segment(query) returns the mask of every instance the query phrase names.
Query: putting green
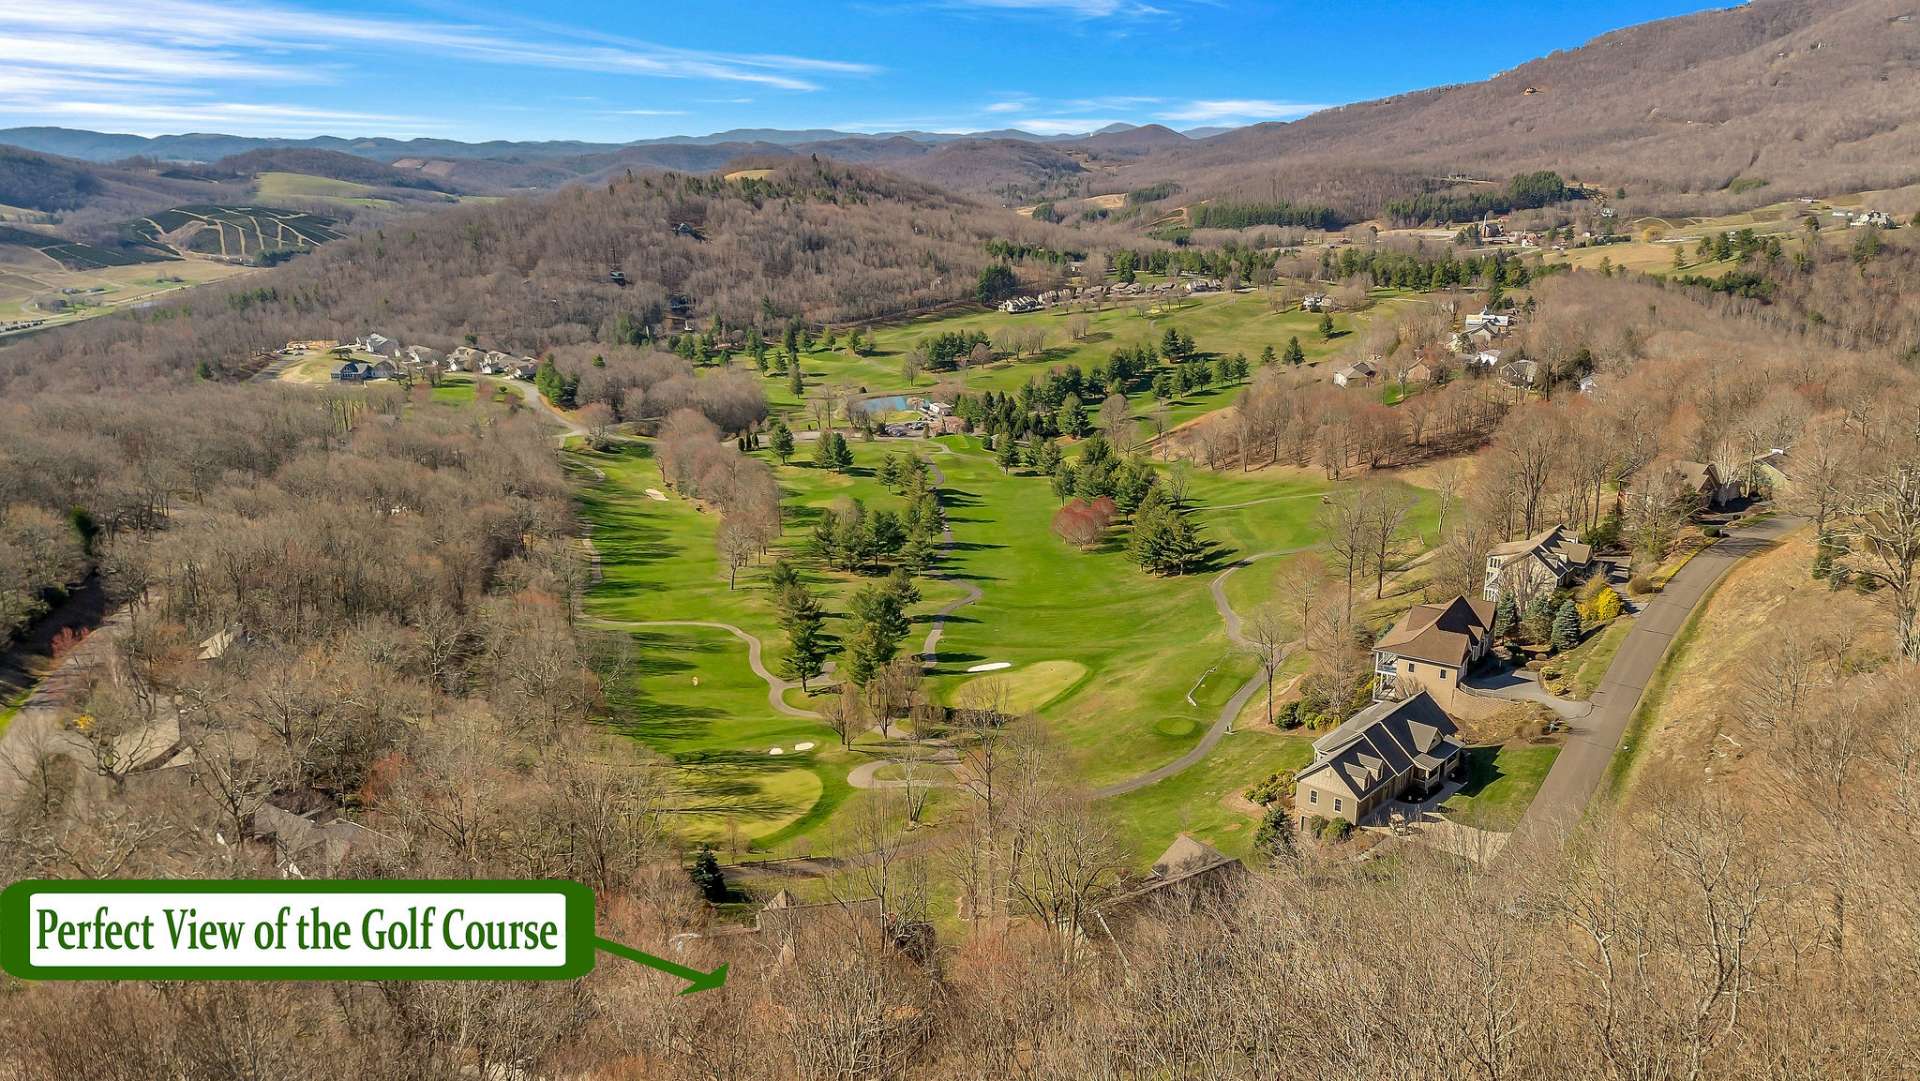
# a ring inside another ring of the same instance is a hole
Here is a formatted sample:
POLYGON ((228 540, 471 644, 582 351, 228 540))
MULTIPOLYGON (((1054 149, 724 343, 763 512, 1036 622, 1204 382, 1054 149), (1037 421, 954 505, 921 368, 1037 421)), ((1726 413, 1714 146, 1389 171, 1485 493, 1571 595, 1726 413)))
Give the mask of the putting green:
POLYGON ((1188 736, 1195 732, 1198 727, 1198 722, 1192 718, 1188 717, 1173 716, 1163 718, 1154 724, 1154 730, 1163 735, 1176 738, 1188 736))
POLYGON ((1011 713, 1025 713, 1037 711, 1074 686, 1089 671, 1085 665, 1071 660, 1048 660, 981 674, 958 685, 946 696, 950 705, 960 705, 968 702, 976 689, 996 684, 1004 689, 1005 707, 1011 713))

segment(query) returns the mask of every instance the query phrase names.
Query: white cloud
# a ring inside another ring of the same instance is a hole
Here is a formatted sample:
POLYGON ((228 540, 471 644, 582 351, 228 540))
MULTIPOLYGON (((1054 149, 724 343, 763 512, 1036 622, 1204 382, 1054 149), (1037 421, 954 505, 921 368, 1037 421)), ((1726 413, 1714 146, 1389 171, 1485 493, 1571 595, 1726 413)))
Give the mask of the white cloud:
POLYGON ((985 105, 984 112, 999 114, 1021 112, 1027 107, 1025 103, 1016 101, 1003 101, 985 105))
POLYGON ((1158 114, 1161 120, 1192 123, 1215 123, 1227 121, 1251 122, 1296 119, 1333 106, 1322 104, 1313 104, 1254 99, 1230 99, 1226 100, 1197 100, 1158 114))
POLYGON ((246 107, 229 99, 260 95, 260 87, 343 81, 354 64, 375 53, 401 63, 417 53, 512 68, 545 68, 613 75, 747 84, 792 91, 819 90, 824 79, 864 76, 880 70, 870 64, 778 54, 693 49, 512 19, 492 22, 329 13, 250 0, 64 0, 60 3, 17 1, 0 5, 0 116, 26 118, 37 116, 94 117, 96 122, 207 124, 230 118, 306 128, 327 123, 392 123, 404 117, 264 103, 246 107))
POLYGON ((1055 135, 1088 133, 1118 123, 1130 123, 1118 118, 1022 118, 1016 123, 1020 129, 1039 135, 1055 135))

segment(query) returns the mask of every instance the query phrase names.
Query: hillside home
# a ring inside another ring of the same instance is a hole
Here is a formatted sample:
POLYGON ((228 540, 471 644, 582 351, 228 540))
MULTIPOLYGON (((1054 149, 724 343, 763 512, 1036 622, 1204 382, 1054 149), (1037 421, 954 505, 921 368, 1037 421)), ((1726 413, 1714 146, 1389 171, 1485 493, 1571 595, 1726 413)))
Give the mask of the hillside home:
POLYGON ((1593 563, 1591 546, 1580 542, 1565 526, 1556 525, 1524 539, 1496 546, 1490 550, 1487 559, 1483 598, 1496 603, 1504 592, 1512 592, 1517 610, 1523 610, 1540 593, 1554 590, 1583 574, 1593 563))
POLYGON ((1455 725, 1430 695, 1421 693, 1399 702, 1379 702, 1359 712, 1313 744, 1314 761, 1297 775, 1293 807, 1302 829, 1315 818, 1340 819, 1357 825, 1390 801, 1398 799, 1425 800, 1451 781, 1464 779, 1466 755, 1455 725))
POLYGON ((1756 497, 1771 498, 1785 492, 1791 484, 1792 459, 1786 450, 1776 448, 1751 460, 1748 464, 1746 482, 1749 493, 1756 497))
POLYGON ((1433 367, 1427 361, 1418 361, 1402 370, 1400 374, 1400 381, 1407 383, 1423 383, 1432 381, 1435 373, 1433 367))
POLYGON ((1500 370, 1501 378, 1509 385, 1516 388, 1531 388, 1535 385, 1539 375, 1538 363, 1529 359, 1519 359, 1506 364, 1500 370))
POLYGON ((1465 328, 1469 333, 1482 329, 1490 329, 1496 331, 1503 331, 1511 327, 1511 316, 1494 313, 1484 309, 1479 313, 1467 316, 1464 321, 1465 328))
POLYGON ((405 352, 408 360, 416 366, 425 366, 443 361, 446 357, 441 352, 430 347, 415 345, 406 348, 405 352))
POLYGON ((1378 365, 1372 359, 1363 359, 1355 361, 1336 370, 1332 377, 1332 381, 1336 386, 1365 385, 1372 383, 1379 373, 1378 365))
POLYGON ((394 339, 378 333, 371 333, 355 341, 354 346, 363 352, 381 356, 397 356, 399 352, 399 343, 394 339))
POLYGON ((1415 605, 1374 646, 1374 700, 1399 701, 1421 692, 1429 694, 1445 708, 1452 709, 1461 679, 1485 657, 1492 643, 1493 601, 1457 596, 1443 603, 1415 605))
POLYGON ((333 370, 330 376, 332 381, 346 383, 360 383, 373 378, 371 367, 357 361, 349 360, 341 364, 333 370))
POLYGON ((1301 307, 1303 312, 1331 312, 1334 308, 1334 304, 1330 296, 1325 293, 1309 293, 1302 298, 1301 307))
POLYGON ((1714 464, 1675 460, 1670 467, 1676 489, 1698 500, 1699 507, 1704 510, 1719 510, 1740 496, 1738 483, 1726 480, 1714 464))

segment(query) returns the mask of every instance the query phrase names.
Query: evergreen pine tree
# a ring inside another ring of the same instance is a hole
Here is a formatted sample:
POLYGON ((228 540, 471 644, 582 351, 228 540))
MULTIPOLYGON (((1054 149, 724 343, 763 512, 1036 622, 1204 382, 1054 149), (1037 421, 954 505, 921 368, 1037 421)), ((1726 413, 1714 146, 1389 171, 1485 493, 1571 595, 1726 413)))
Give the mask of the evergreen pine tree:
POLYGON ((1551 639, 1551 645, 1556 652, 1564 652, 1578 645, 1581 633, 1581 621, 1576 605, 1571 599, 1562 603, 1553 621, 1551 639))
POLYGON ((724 902, 729 895, 729 889, 712 846, 703 842, 688 873, 704 899, 712 903, 724 902))
POLYGON ((784 422, 776 421, 771 431, 770 446, 783 465, 788 463, 795 453, 795 444, 792 432, 784 422))

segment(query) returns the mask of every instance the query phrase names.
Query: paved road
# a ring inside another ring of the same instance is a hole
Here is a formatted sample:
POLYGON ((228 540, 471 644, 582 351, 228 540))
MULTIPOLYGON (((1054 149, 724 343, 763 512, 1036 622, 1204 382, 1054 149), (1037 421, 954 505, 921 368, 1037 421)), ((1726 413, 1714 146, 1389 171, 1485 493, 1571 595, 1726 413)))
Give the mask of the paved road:
POLYGON ((1649 682, 1676 634, 1715 584, 1740 560, 1771 547, 1778 539, 1802 525, 1798 519, 1777 518, 1730 535, 1689 560, 1660 593, 1645 605, 1592 699, 1592 712, 1571 727, 1569 738, 1516 829, 1516 834, 1553 839, 1564 835, 1579 823, 1605 776, 1613 756, 1649 682))
POLYGON ((784 700, 784 692, 799 685, 780 678, 769 671, 762 662, 762 646, 759 639, 733 624, 715 621, 680 620, 629 621, 623 620, 593 619, 594 624, 625 629, 653 627, 699 627, 726 631, 747 644, 749 668, 768 685, 768 703, 775 711, 788 716, 812 719, 820 718, 818 713, 793 707, 784 700))

